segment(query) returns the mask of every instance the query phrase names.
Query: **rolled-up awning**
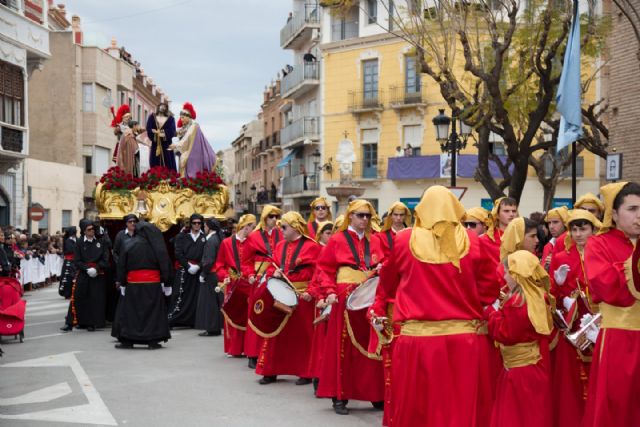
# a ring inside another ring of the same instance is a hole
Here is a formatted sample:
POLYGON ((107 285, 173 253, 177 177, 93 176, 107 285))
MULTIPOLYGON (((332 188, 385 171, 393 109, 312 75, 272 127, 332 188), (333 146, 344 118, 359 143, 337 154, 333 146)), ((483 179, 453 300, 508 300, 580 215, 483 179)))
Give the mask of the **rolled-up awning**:
POLYGON ((294 148, 277 164, 276 168, 283 168, 287 166, 296 155, 299 152, 300 148, 294 148))

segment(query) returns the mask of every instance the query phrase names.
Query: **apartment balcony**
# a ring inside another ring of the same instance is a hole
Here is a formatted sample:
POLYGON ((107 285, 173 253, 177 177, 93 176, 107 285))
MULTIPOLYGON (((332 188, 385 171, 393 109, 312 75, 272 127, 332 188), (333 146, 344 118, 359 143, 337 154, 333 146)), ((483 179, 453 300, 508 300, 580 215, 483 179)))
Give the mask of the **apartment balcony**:
POLYGON ((383 92, 377 89, 376 90, 354 91, 349 91, 349 111, 354 114, 358 114, 372 112, 382 112, 384 108, 382 97, 383 97, 383 92))
POLYGON ((352 181, 357 182, 378 181, 386 179, 386 163, 383 158, 370 159, 372 160, 354 162, 352 169, 352 181))
POLYGON ((305 62, 294 67, 293 71, 286 75, 283 79, 281 85, 281 98, 297 98, 305 94, 314 89, 318 88, 320 83, 320 62, 305 62))
POLYGON ((13 166, 19 162, 19 160, 26 158, 28 155, 28 145, 25 139, 26 129, 20 126, 16 126, 4 123, 2 123, 0 127, 0 170, 5 170, 13 166))
POLYGON ((316 3, 310 3, 303 6, 303 10, 293 15, 293 16, 280 31, 280 44, 282 49, 300 49, 306 42, 310 40, 313 34, 314 30, 320 30, 320 6, 316 3))
POLYGON ((391 108, 397 111, 411 108, 424 109, 427 104, 424 85, 418 84, 419 85, 405 86, 391 86, 389 89, 390 97, 389 101, 391 108))
POLYGON ((319 176, 314 174, 308 175, 299 174, 294 176, 284 177, 282 183, 282 194, 291 197, 308 197, 316 195, 319 193, 319 176))
POLYGON ((5 40, 10 40, 15 42, 19 46, 27 50, 27 61, 35 61, 49 58, 51 55, 49 48, 49 33, 48 29, 39 23, 40 18, 35 16, 32 2, 27 2, 28 10, 25 10, 23 2, 15 0, 2 0, 0 3, 0 36, 5 40))
POLYGON ((316 116, 306 116, 292 122, 292 123, 281 130, 281 141, 283 149, 289 149, 319 141, 320 118, 316 116))
POLYGON ((280 148, 280 131, 276 131, 270 136, 271 140, 269 145, 268 152, 270 152, 275 151, 275 150, 280 148))

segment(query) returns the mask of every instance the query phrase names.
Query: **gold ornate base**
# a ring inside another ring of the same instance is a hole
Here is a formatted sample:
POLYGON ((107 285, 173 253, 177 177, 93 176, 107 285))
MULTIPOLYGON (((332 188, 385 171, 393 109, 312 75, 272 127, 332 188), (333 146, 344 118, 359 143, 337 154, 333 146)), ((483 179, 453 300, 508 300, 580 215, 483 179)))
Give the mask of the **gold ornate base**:
POLYGON ((214 217, 218 219, 224 219, 224 213, 228 209, 229 201, 229 188, 221 184, 219 191, 214 194, 199 194, 190 189, 177 189, 170 186, 168 182, 164 181, 152 190, 142 190, 138 188, 125 192, 120 192, 105 190, 102 183, 97 185, 95 193, 95 199, 100 219, 117 220, 129 214, 134 214, 157 226, 162 232, 166 231, 181 220, 188 218, 195 212, 206 218, 214 217))

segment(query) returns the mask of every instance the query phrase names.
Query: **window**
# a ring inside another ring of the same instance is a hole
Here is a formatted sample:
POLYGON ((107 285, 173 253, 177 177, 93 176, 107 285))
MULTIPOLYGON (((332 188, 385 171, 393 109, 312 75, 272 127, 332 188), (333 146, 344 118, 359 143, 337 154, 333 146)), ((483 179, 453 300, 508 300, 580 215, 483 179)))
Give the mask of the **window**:
POLYGON ((363 98, 364 104, 376 104, 378 101, 378 59, 374 59, 363 61, 363 98))
POLYGON ((42 234, 49 231, 49 222, 50 210, 45 208, 43 217, 38 223, 38 234, 42 234))
POLYGON ((137 120, 140 124, 141 120, 142 110, 142 106, 140 105, 138 105, 137 108, 137 120))
MULTIPOLYGON (((545 177, 550 177, 553 170, 552 156, 546 156, 544 160, 544 165, 545 177)), ((584 177, 584 157, 578 155, 577 159, 576 177, 584 177)), ((572 175, 572 166, 570 163, 567 168, 562 171, 560 175, 563 178, 570 178, 572 175)))
POLYGON ((378 129, 362 129, 362 178, 377 178, 378 173, 377 168, 377 163, 378 157, 377 153, 378 147, 378 129))
POLYGON ((345 17, 336 16, 332 17, 331 32, 331 41, 338 41, 358 37, 359 31, 359 7, 355 7, 349 11, 345 17))
POLYGON ((422 127, 419 125, 410 125, 406 126, 403 126, 403 149, 410 145, 412 149, 412 155, 416 156, 421 154, 422 136, 422 127))
POLYGON ((83 155, 84 164, 85 174, 92 174, 93 169, 92 166, 92 156, 83 155))
POLYGON ((95 167, 93 172, 94 175, 99 176, 103 175, 107 171, 109 167, 110 154, 110 150, 107 148, 96 146, 94 148, 94 163, 95 167))
POLYGON ((123 105, 125 102, 126 96, 124 91, 120 91, 119 94, 120 94, 119 105, 123 105))
POLYGON ((24 126, 22 113, 24 94, 24 79, 22 69, 14 65, 0 61, 0 109, 2 113, 0 120, 6 123, 19 126, 24 126))
POLYGON ((145 123, 147 119, 149 114, 148 115, 148 111, 145 107, 144 112, 143 120, 145 123))
POLYGON ((72 220, 72 211, 70 210, 62 210, 62 218, 61 225, 63 230, 71 226, 72 220))
POLYGON ((367 0, 367 4, 368 24, 372 24, 377 22, 377 0, 367 0))
POLYGON ((388 0, 388 12, 389 16, 388 21, 388 31, 390 32, 394 31, 395 27, 395 21, 394 23, 395 15, 395 9, 394 0, 388 0))
POLYGON ((83 91, 83 112, 95 112, 95 88, 93 83, 83 83, 82 87, 83 91))
POLYGON ((130 97, 128 99, 128 104, 131 108, 133 105, 133 99, 134 98, 130 97))
POLYGON ((405 94, 418 94, 421 92, 420 87, 420 74, 418 71, 417 57, 413 56, 405 56, 405 94))

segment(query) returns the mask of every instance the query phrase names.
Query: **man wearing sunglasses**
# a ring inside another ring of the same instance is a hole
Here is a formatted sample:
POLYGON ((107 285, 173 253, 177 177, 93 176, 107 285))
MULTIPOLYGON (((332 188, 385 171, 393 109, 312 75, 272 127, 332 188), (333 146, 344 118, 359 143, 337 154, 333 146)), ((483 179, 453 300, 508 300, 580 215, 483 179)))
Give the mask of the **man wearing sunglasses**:
POLYGON ((104 274, 109 265, 107 246, 102 243, 96 236, 97 225, 87 219, 82 219, 80 223, 81 237, 77 243, 74 258, 74 265, 78 273, 73 290, 65 326, 61 329, 66 332, 71 331, 73 326, 85 327, 89 332, 93 332, 97 328, 103 327, 105 323, 106 293, 104 274))
MULTIPOLYGON (((243 274, 248 277, 251 285, 255 286, 266 270, 274 260, 273 256, 273 252, 276 246, 282 239, 282 233, 277 224, 281 217, 282 211, 274 205, 265 205, 262 211, 259 223, 254 231, 249 235, 243 256, 243 260, 242 264, 244 269, 243 274)), ((250 369, 255 369, 257 361, 263 341, 251 328, 247 328, 245 335, 245 354, 249 358, 248 365, 250 369)), ((249 308, 252 306, 250 295, 249 308)))
POLYGON ((316 238, 318 228, 318 224, 327 221, 332 221, 332 216, 328 200, 324 197, 317 197, 310 205, 311 211, 307 225, 309 235, 312 239, 316 238))
POLYGON ((464 222, 465 227, 479 236, 483 235, 486 231, 489 218, 489 212, 485 209, 481 207, 475 207, 466 211, 464 222))
POLYGON ((203 252, 206 241, 205 235, 202 231, 203 217, 194 213, 190 218, 190 228, 185 232, 179 233, 175 238, 174 244, 176 273, 172 293, 172 298, 169 311, 169 321, 171 327, 178 326, 194 327, 199 285, 199 274, 203 252))
POLYGON ((403 203, 398 201, 392 204, 392 205, 387 212, 383 225, 379 233, 375 234, 375 238, 379 240, 380 245, 386 257, 387 257, 393 248, 393 242, 397 233, 410 225, 412 221, 412 217, 411 212, 407 206, 403 203))
POLYGON ((117 266, 119 255, 124 251, 124 245, 128 242, 134 238, 136 225, 139 221, 136 215, 132 214, 129 214, 124 217, 126 227, 124 230, 120 230, 116 235, 114 240, 113 253, 114 262, 117 266))
POLYGON ((329 241, 318 262, 318 267, 321 271, 321 286, 325 291, 327 304, 334 304, 328 325, 317 397, 329 397, 333 399, 333 407, 336 414, 346 415, 350 412, 346 406, 349 399, 369 401, 377 408, 383 408, 384 389, 383 368, 380 360, 374 360, 367 351, 370 329, 365 310, 347 312, 346 301, 351 292, 359 285, 375 274, 385 257, 377 239, 372 239, 371 219, 375 214, 374 208, 368 201, 357 199, 349 203, 343 224, 329 241))

